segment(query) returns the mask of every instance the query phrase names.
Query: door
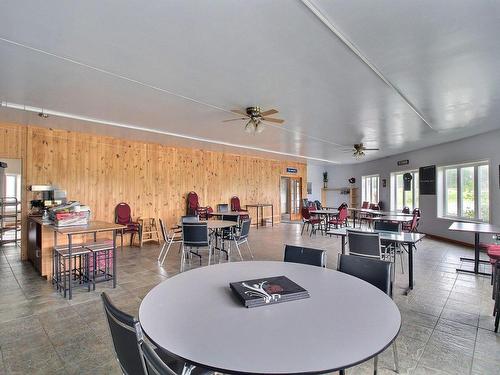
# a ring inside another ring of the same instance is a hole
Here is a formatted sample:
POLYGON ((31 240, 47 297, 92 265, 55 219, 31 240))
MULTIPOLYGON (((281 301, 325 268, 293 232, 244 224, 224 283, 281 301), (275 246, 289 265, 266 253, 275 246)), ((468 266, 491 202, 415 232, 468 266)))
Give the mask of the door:
POLYGON ((281 219, 285 221, 292 220, 292 221, 301 220, 300 210, 302 182, 301 178, 297 177, 286 177, 282 176, 280 180, 280 201, 281 219))
POLYGON ((301 220, 300 208, 302 196, 301 195, 302 186, 301 178, 290 178, 290 220, 294 221, 297 220, 301 220))

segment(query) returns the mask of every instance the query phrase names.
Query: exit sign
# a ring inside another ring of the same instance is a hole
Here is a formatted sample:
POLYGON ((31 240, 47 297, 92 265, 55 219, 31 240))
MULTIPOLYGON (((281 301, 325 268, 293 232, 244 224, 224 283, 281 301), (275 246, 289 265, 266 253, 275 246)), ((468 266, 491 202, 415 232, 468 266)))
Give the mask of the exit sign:
POLYGON ((397 162, 397 165, 400 166, 407 165, 409 164, 409 160, 407 159, 405 160, 401 160, 397 162))
POLYGON ((296 169, 298 168, 287 167, 286 169, 287 173, 291 173, 296 174, 298 170, 296 169))

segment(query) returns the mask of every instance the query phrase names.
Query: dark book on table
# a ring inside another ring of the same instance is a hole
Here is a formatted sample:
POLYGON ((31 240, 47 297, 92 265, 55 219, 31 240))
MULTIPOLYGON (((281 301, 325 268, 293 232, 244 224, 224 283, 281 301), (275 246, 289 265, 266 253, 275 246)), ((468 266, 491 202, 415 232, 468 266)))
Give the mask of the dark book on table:
POLYGON ((230 287, 246 307, 254 307, 306 298, 310 297, 308 291, 292 281, 285 276, 278 276, 274 277, 271 277, 235 282, 230 283, 230 287))

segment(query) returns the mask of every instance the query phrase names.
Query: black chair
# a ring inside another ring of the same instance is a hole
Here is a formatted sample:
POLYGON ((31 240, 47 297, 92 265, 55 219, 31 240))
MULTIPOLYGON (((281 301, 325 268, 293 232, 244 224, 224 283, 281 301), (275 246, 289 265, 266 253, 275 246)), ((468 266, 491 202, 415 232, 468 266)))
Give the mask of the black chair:
POLYGON ((323 209, 322 206, 321 202, 319 200, 315 200, 314 202, 316 206, 317 211, 318 210, 322 210, 323 209))
POLYGON ((208 266, 211 262, 211 255, 212 251, 211 242, 209 236, 207 222, 184 222, 182 225, 182 255, 180 272, 183 272, 185 264, 186 257, 191 254, 199 257, 201 266, 201 255, 197 252, 202 248, 208 248, 208 266))
MULTIPOLYGON (((363 280, 378 288, 392 298, 392 265, 390 262, 381 260, 343 254, 339 254, 337 270, 363 280)), ((399 373, 399 364, 396 340, 394 340, 393 345, 395 371, 399 373)), ((378 356, 374 356, 374 373, 377 374, 378 360, 378 356)))
MULTIPOLYGON (((117 359, 123 373, 127 375, 152 374, 146 371, 148 370, 143 358, 141 347, 144 342, 144 338, 140 324, 138 320, 132 316, 118 309, 111 301, 109 297, 106 293, 102 293, 101 296, 103 303, 105 312, 108 322, 117 359)), ((183 361, 175 359, 162 351, 158 349, 154 352, 158 360, 164 364, 162 368, 166 368, 170 371, 164 374, 179 374, 187 369, 191 370, 191 374, 207 374, 212 373, 206 370, 189 365, 183 361)))
POLYGON ((347 234, 349 249, 349 254, 354 255, 367 257, 379 259, 383 259, 384 257, 381 250, 381 246, 380 237, 379 233, 374 233, 361 231, 351 230, 347 230, 347 234))
POLYGON ((229 212, 229 205, 227 204, 218 204, 217 207, 217 211, 220 212, 229 212))
MULTIPOLYGON (((401 247, 404 249, 404 246, 392 241, 388 240, 381 240, 381 245, 387 255, 388 254, 392 257, 394 262, 397 254, 401 255, 400 256, 402 273, 404 274, 404 253, 401 247)), ((400 233, 402 229, 401 223, 383 220, 378 220, 374 222, 374 230, 378 231, 400 233)))
POLYGON ((186 215, 181 217, 181 223, 188 223, 199 222, 199 216, 197 215, 186 215))
POLYGON ((287 262, 299 263, 304 264, 322 267, 326 267, 326 251, 322 250, 297 246, 289 245, 285 245, 284 257, 284 261, 287 262))
POLYGON ((137 331, 140 327, 138 320, 115 307, 110 300, 106 293, 102 293, 101 295, 112 338, 113 344, 118 362, 124 374, 132 375, 139 374, 144 374, 145 370, 142 356, 139 347, 137 331))
POLYGON ((143 357, 147 375, 178 375, 177 373, 168 367, 151 347, 149 344, 143 341, 141 344, 141 349, 143 357))

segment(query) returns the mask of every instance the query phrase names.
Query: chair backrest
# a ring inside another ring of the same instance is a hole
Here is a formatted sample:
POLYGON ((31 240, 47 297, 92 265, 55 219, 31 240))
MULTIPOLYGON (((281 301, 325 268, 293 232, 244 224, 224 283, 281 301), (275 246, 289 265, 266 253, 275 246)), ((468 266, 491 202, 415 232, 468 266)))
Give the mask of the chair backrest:
POLYGON ((143 357, 146 370, 148 375, 177 375, 177 373, 167 366, 147 342, 143 341, 141 344, 141 350, 143 357))
POLYGON ((247 238, 249 234, 251 224, 251 220, 250 219, 246 219, 241 222, 241 226, 240 235, 238 236, 238 240, 241 240, 247 238))
POLYGON ((408 206, 404 206, 402 210, 402 213, 407 214, 411 213, 410 212, 410 208, 408 206))
POLYGON ((160 228, 162 235, 162 237, 165 242, 168 242, 169 239, 167 230, 166 229, 165 225, 162 219, 160 217, 159 219, 160 228))
POLYGON ((115 307, 105 292, 101 294, 105 312, 107 318, 117 359, 124 374, 130 375, 141 374, 145 374, 145 369, 139 345, 142 340, 140 333, 140 326, 138 320, 115 307))
POLYGON ((240 201, 239 197, 237 196, 233 196, 230 201, 231 207, 231 211, 239 211, 241 210, 240 201))
POLYGON ((379 233, 375 233, 352 230, 348 230, 347 233, 349 249, 349 254, 354 255, 369 257, 380 259, 381 257, 380 237, 379 233))
POLYGON ((192 191, 188 193, 187 198, 187 214, 193 214, 195 210, 196 211, 199 206, 199 202, 197 193, 193 191, 192 191))
POLYGON ((338 265, 337 267, 338 271, 354 276, 367 282, 378 288, 392 298, 392 284, 391 269, 392 265, 391 262, 386 261, 355 256, 342 254, 339 254, 338 265))
POLYGON ((347 204, 343 205, 341 205, 341 209, 339 211, 339 221, 345 221, 347 218, 348 217, 347 204))
POLYGON ((193 223, 199 222, 199 216, 197 215, 186 215, 181 217, 181 223, 193 223))
POLYGON ((285 245, 284 258, 284 262, 289 262, 305 264, 322 267, 326 267, 326 251, 317 249, 301 247, 299 246, 285 245))
POLYGON ((182 229, 183 245, 191 247, 205 247, 209 246, 209 238, 207 222, 193 222, 189 223, 182 223, 182 229))
POLYGON ((309 208, 307 207, 302 207, 301 210, 301 215, 303 219, 308 220, 309 220, 311 216, 309 210, 309 208))
POLYGON ((362 204, 361 208, 366 209, 369 207, 369 202, 367 201, 363 201, 362 204))
POLYGON ((417 226, 419 218, 418 213, 414 211, 412 221, 410 226, 410 230, 411 232, 416 231, 417 226))
POLYGON ((229 210, 229 205, 227 204, 217 204, 217 211, 220 212, 228 212, 229 210))
POLYGON ((226 221, 230 221, 237 222, 239 221, 239 216, 235 215, 222 215, 221 219, 226 221))
POLYGON ((308 208, 314 210, 316 209, 316 204, 314 202, 310 201, 308 201, 307 209, 308 208))
POLYGON ((320 201, 319 200, 315 200, 314 202, 316 206, 316 209, 321 210, 322 210, 322 205, 320 201))
POLYGON ((416 213, 418 217, 419 219, 421 215, 420 209, 419 208, 415 208, 413 211, 414 216, 416 213))
POLYGON ((370 209, 374 209, 375 205, 374 203, 370 203, 368 208, 370 209))
POLYGON ((395 222, 382 220, 376 220, 374 223, 374 229, 378 231, 395 232, 401 232, 401 225, 399 222, 395 222))
POLYGON ((131 214, 131 210, 130 206, 126 203, 124 202, 120 202, 115 208, 115 223, 124 225, 129 223, 132 222, 131 214))

